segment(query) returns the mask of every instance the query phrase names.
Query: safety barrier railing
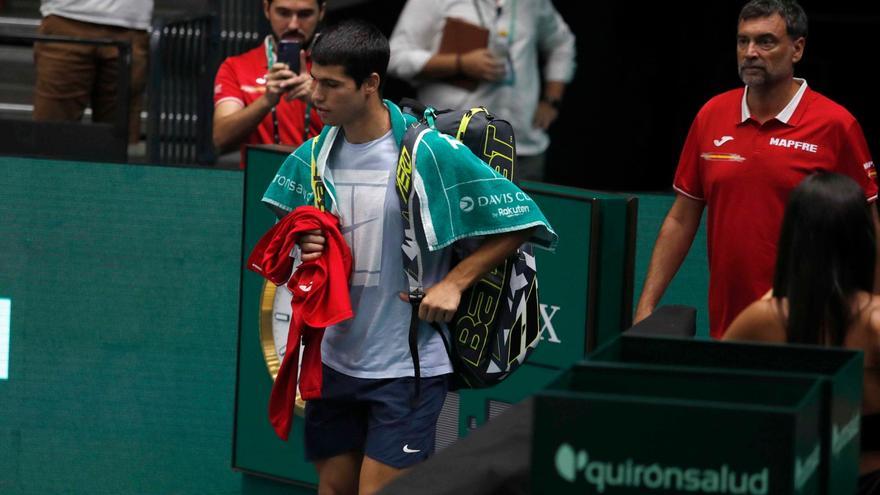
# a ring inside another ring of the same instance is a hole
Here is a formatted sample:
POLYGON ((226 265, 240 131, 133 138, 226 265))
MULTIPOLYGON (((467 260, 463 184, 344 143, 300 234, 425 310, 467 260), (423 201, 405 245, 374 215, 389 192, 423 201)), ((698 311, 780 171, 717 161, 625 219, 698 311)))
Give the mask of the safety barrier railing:
POLYGON ((147 158, 152 163, 187 165, 213 163, 215 159, 211 137, 213 103, 213 79, 219 63, 219 25, 216 15, 205 14, 171 19, 155 19, 151 30, 150 45, 150 75, 148 91, 147 158))
POLYGON ((262 39, 262 35, 268 32, 268 24, 262 12, 262 3, 251 0, 219 0, 216 7, 220 14, 220 46, 221 60, 226 57, 240 54, 258 45, 262 39))

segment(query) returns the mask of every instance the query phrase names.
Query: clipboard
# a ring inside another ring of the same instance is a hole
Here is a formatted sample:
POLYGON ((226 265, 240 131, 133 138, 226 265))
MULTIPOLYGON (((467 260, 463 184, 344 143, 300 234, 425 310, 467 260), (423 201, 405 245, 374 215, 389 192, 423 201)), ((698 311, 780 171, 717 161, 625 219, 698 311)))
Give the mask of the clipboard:
MULTIPOLYGON (((476 49, 487 48, 489 39, 489 30, 481 26, 473 24, 458 18, 448 17, 445 21, 440 44, 437 54, 463 54, 476 49)), ((462 75, 448 79, 447 82, 472 92, 479 85, 479 81, 462 75)))

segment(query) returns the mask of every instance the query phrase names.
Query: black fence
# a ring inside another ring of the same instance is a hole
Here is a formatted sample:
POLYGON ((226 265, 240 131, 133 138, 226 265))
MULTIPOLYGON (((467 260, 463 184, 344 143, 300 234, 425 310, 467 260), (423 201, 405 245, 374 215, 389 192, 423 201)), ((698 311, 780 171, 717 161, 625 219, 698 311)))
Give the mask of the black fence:
POLYGON ((259 45, 263 38, 269 31, 269 27, 262 10, 261 2, 250 0, 216 0, 214 7, 220 16, 220 48, 221 60, 227 57, 240 54, 259 45))
MULTIPOLYGON (((161 18, 154 18, 150 32, 149 72, 146 93, 146 159, 149 163, 179 165, 211 165, 217 160, 212 141, 213 97, 213 81, 220 63, 225 57, 239 54, 258 45, 269 28, 260 3, 249 0, 213 0, 209 2, 211 13, 161 18)), ((30 46, 37 42, 59 42, 116 45, 120 51, 119 63, 118 112, 113 124, 88 122, 38 122, 24 118, 0 117, 0 154, 94 161, 128 162, 128 121, 130 85, 131 49, 127 43, 109 40, 90 40, 12 32, 1 32, 0 46, 30 46)))
POLYGON ((213 164, 215 157, 211 138, 213 106, 213 79, 219 64, 219 23, 216 15, 206 14, 165 20, 155 19, 151 30, 150 47, 150 76, 148 90, 147 159, 153 163, 187 165, 198 164, 202 165, 213 164))

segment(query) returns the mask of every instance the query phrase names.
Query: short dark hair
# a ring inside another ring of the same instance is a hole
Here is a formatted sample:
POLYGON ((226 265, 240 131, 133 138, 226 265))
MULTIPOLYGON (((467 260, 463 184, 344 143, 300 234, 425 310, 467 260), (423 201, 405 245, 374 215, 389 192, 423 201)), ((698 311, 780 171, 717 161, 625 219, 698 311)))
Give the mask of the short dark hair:
MULTIPOLYGON (((326 0, 317 0, 318 7, 321 8, 326 4, 326 0)), ((267 2, 267 4, 271 4, 273 0, 266 0, 267 2)))
POLYGON ((751 0, 741 9, 738 20, 740 21, 770 16, 777 13, 784 19, 786 26, 786 31, 790 38, 794 40, 802 37, 806 38, 808 33, 808 22, 806 13, 800 5, 794 0, 751 0))
POLYGON ((353 79, 358 87, 373 73, 377 73, 380 77, 380 83, 384 82, 390 56, 389 41, 375 25, 361 20, 346 20, 324 30, 317 38, 311 53, 313 62, 322 65, 339 65, 343 67, 346 74, 353 79))
POLYGON ((774 297, 788 299, 787 342, 820 345, 828 343, 841 346, 852 321, 852 298, 858 291, 873 292, 876 258, 876 240, 871 209, 875 206, 867 202, 861 187, 850 177, 834 173, 820 172, 805 178, 790 194, 782 223, 773 286, 774 297))

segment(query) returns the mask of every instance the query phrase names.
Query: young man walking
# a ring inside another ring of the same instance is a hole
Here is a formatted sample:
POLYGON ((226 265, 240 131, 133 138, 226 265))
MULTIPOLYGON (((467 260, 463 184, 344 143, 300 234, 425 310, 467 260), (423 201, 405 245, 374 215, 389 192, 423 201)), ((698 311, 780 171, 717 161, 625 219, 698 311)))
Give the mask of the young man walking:
MULTIPOLYGON (((534 202, 453 138, 433 130, 423 133, 413 152, 411 178, 398 177, 395 172, 402 138, 415 119, 380 97, 389 58, 388 40, 373 26, 360 22, 347 22, 324 31, 312 50, 314 88, 311 97, 319 116, 327 125, 320 136, 303 144, 284 163, 262 199, 281 216, 301 205, 314 204, 313 175, 322 178, 326 210, 337 215, 354 260, 349 289, 355 318, 326 329, 322 345, 323 377, 322 398, 307 402, 305 418, 306 457, 315 463, 319 476, 319 493, 373 494, 404 470, 427 458, 434 449, 434 430, 447 390, 446 376, 453 371, 441 337, 430 322, 450 322, 458 306, 462 292, 528 240, 552 248, 556 236, 534 202), (425 295, 419 307, 418 354, 420 358, 421 391, 417 399, 414 394, 414 369, 407 342, 412 308, 407 297, 408 286, 403 267, 404 228, 396 189, 400 180, 412 180, 416 191, 415 238, 423 248, 422 266, 425 295), (459 239, 487 234, 477 250, 450 268, 451 243, 459 239), (501 194, 511 202, 499 208, 449 199, 463 190, 470 195, 501 194), (419 175, 430 170, 451 181, 439 188, 419 175)), ((319 231, 300 237, 301 260, 306 261, 320 257, 326 240, 319 231)))

